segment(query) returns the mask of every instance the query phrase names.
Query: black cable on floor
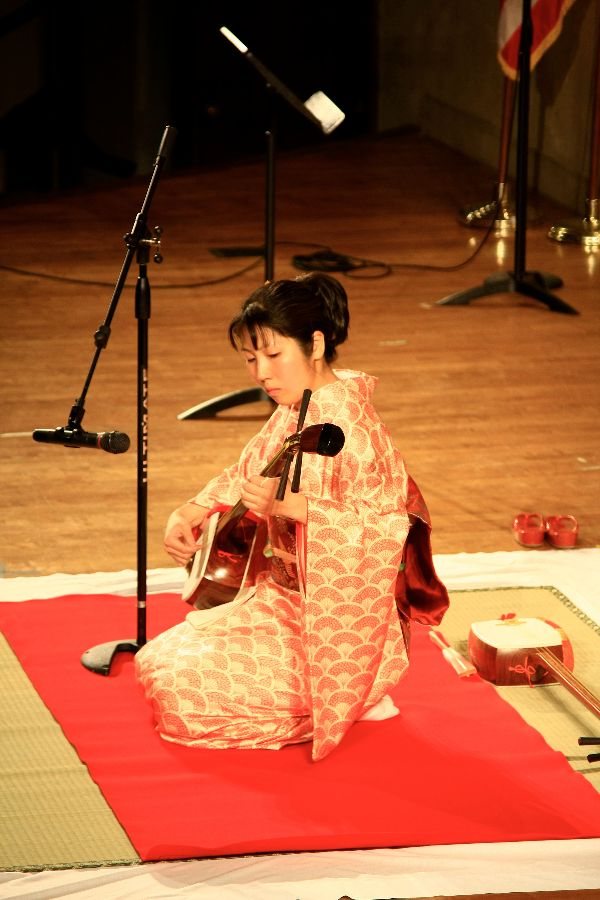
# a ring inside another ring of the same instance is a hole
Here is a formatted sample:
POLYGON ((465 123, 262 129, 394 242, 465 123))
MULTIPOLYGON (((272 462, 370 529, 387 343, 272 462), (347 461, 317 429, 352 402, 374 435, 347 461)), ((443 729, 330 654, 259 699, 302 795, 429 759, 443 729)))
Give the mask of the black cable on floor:
MULTIPOLYGON (((324 245, 298 241, 276 241, 277 246, 287 245, 310 246, 318 248, 311 254, 292 256, 292 263, 295 267, 304 271, 320 271, 332 273, 340 272, 348 277, 361 278, 379 278, 389 276, 395 269, 408 268, 427 271, 451 271, 463 268, 475 258, 485 245, 496 223, 493 219, 479 244, 471 255, 461 262, 453 265, 443 266, 406 262, 387 262, 352 256, 335 251, 324 245), (357 274, 372 269, 380 270, 373 274, 357 274)), ((227 275, 203 281, 183 284, 154 284, 152 290, 172 290, 200 288, 227 282, 243 275, 257 266, 264 259, 261 255, 245 266, 227 275)), ((113 288, 115 283, 81 279, 22 269, 0 263, 0 270, 20 275, 71 284, 113 288)), ((133 281, 129 286, 134 286, 133 281)))

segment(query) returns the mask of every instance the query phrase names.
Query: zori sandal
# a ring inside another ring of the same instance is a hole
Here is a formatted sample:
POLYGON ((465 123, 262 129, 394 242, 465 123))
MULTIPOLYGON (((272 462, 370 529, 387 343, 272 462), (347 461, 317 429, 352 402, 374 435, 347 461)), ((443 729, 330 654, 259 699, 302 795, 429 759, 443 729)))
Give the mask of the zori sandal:
POLYGON ((538 513, 519 513, 513 521, 512 528, 513 535, 516 541, 520 544, 527 547, 539 547, 543 545, 546 531, 546 524, 542 515, 538 513))
POLYGON ((576 546, 578 534, 578 523, 576 518, 571 515, 560 515, 558 516, 551 516, 546 519, 546 536, 550 544, 554 547, 560 549, 569 549, 576 546))

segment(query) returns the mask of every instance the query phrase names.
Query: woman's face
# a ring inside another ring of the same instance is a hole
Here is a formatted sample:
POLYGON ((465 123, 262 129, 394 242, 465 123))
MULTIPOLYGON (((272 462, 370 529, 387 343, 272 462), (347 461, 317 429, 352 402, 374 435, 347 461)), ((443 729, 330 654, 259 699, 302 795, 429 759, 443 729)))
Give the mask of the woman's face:
POLYGON ((293 338, 285 337, 277 332, 269 330, 257 335, 258 345, 255 350, 248 332, 243 333, 240 349, 251 377, 258 384, 262 387, 277 404, 286 405, 299 404, 305 389, 313 391, 330 379, 331 371, 322 356, 322 333, 315 332, 314 348, 312 354, 307 357, 299 343, 293 338))

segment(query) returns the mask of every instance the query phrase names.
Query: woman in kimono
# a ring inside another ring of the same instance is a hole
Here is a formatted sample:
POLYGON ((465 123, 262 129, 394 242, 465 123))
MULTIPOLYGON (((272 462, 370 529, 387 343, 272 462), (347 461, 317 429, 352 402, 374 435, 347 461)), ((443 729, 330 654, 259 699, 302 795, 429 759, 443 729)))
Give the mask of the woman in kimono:
POLYGON ((356 720, 381 719, 399 713, 388 694, 407 671, 408 657, 396 590, 411 520, 407 508, 411 486, 402 458, 371 402, 376 379, 362 372, 333 368, 338 346, 346 340, 349 323, 348 300, 343 286, 331 276, 315 273, 264 284, 247 299, 229 327, 230 342, 243 358, 250 376, 278 404, 268 421, 244 448, 238 461, 208 483, 195 497, 174 511, 166 524, 165 549, 177 563, 189 566, 214 516, 240 501, 259 525, 253 550, 255 575, 230 602, 190 611, 185 620, 147 643, 136 655, 137 673, 155 713, 158 731, 164 739, 188 745, 218 748, 272 748, 312 740, 312 758, 318 761, 336 747, 356 720), (260 474, 298 428, 299 407, 311 391, 303 428, 328 422, 343 430, 343 448, 334 456, 303 452, 299 485, 276 498, 280 479, 260 474))

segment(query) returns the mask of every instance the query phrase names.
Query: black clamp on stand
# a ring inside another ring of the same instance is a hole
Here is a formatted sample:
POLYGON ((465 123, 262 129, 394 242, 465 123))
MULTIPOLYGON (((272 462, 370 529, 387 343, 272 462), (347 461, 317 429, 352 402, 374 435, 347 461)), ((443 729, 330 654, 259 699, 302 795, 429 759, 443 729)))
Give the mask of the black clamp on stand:
MULTIPOLYGON (((275 211, 275 155, 277 126, 276 115, 276 96, 281 97, 294 109, 318 127, 326 134, 331 133, 345 118, 344 113, 320 90, 303 102, 290 90, 226 27, 221 27, 220 31, 260 74, 264 80, 269 102, 269 123, 265 133, 266 143, 265 216, 265 245, 256 249, 256 255, 264 255, 264 281, 272 281, 274 277, 275 211)), ((178 420, 214 417, 217 413, 236 406, 263 400, 273 402, 263 388, 248 388, 224 394, 190 408, 177 416, 178 420)))
POLYGON ((481 285, 448 296, 438 301, 435 305, 467 305, 472 300, 488 295, 513 292, 545 303, 551 311, 569 314, 578 314, 577 310, 550 292, 553 288, 562 286, 563 282, 559 277, 545 273, 526 270, 526 234, 528 170, 527 164, 528 148, 530 57, 533 31, 531 13, 531 0, 523 0, 521 32, 518 61, 518 125, 516 155, 515 214, 515 237, 514 272, 495 274, 486 278, 481 285))
POLYGON ((147 226, 147 217, 159 178, 170 151, 176 132, 172 126, 166 126, 158 152, 148 189, 141 209, 136 218, 131 232, 123 236, 127 249, 124 263, 117 281, 106 319, 95 335, 97 349, 84 393, 87 389, 101 349, 105 349, 110 333, 110 324, 135 254, 139 268, 135 294, 135 314, 138 321, 137 433, 137 637, 103 643, 86 650, 81 657, 82 664, 91 671, 108 676, 115 654, 122 651, 136 653, 146 642, 147 545, 148 423, 148 323, 150 316, 150 287, 147 271, 150 252, 153 251, 153 261, 161 264, 160 239, 163 230, 157 225, 151 234, 147 226))

